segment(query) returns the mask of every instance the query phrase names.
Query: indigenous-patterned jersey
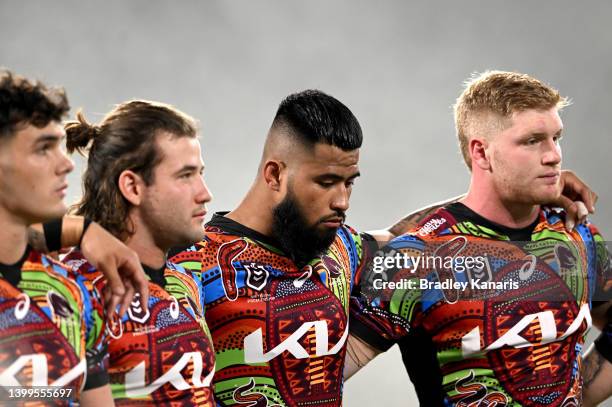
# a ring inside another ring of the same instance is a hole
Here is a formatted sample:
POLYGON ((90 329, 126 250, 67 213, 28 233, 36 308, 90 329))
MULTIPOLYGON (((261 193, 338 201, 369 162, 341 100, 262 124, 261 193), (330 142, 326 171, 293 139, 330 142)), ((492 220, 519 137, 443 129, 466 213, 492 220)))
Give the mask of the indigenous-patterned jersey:
POLYGON ((345 344, 348 333, 348 308, 353 276, 362 266, 364 254, 362 237, 346 226, 339 228, 334 241, 326 253, 299 269, 279 248, 274 240, 217 213, 206 226, 204 240, 190 249, 173 256, 171 260, 200 274, 204 286, 206 315, 214 343, 216 355, 215 398, 220 405, 249 406, 341 406, 345 344))
MULTIPOLYGON (((352 314, 351 331, 373 346, 384 349, 399 341, 401 347, 412 331, 430 338, 439 366, 432 367, 440 376, 432 382, 425 405, 484 406, 578 406, 582 404, 581 355, 585 334, 591 324, 590 303, 593 298, 603 299, 599 290, 611 284, 609 258, 602 238, 593 225, 579 225, 572 233, 565 231, 562 212, 543 208, 534 224, 524 229, 510 229, 490 222, 459 202, 438 210, 410 232, 392 241, 386 246, 380 259, 374 259, 373 264, 381 265, 387 260, 390 269, 367 271, 360 286, 364 294, 360 299, 361 310, 352 314), (384 273, 392 284, 373 283, 384 273), (436 389, 443 396, 435 398, 436 389)), ((411 365, 410 355, 422 350, 403 348, 402 352, 409 371, 414 378, 415 367, 411 365)))
MULTIPOLYGON (((12 265, 0 264, 0 400, 8 401, 7 387, 57 386, 70 391, 69 399, 60 398, 46 401, 51 405, 74 405, 79 399, 82 392, 108 384, 108 377, 105 366, 104 327, 103 315, 97 314, 99 298, 92 297, 85 287, 84 278, 73 275, 69 267, 28 248, 20 261, 12 265)), ((23 405, 46 405, 44 401, 21 398, 23 405)))
MULTIPOLYGON (((121 319, 115 314, 108 325, 108 343, 110 384, 116 405, 149 405, 214 406, 212 379, 214 372, 214 353, 203 313, 202 283, 181 267, 168 262, 164 268, 156 270, 142 265, 150 280, 148 310, 143 307, 137 295, 121 319)), ((106 283, 102 274, 90 265, 78 251, 72 251, 64 260, 86 278, 89 290, 101 293, 106 283)))

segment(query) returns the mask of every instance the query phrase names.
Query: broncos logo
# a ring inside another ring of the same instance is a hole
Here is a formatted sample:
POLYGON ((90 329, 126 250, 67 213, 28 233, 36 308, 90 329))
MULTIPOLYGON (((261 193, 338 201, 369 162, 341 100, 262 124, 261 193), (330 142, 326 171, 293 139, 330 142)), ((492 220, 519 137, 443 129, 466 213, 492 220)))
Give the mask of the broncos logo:
POLYGON ((253 378, 250 378, 249 383, 244 385, 240 386, 234 390, 233 395, 234 401, 240 405, 248 407, 281 407, 279 404, 268 405, 268 400, 266 396, 258 392, 251 392, 255 385, 255 382, 253 378))
POLYGON ((470 369, 470 373, 465 377, 456 381, 455 388, 459 395, 460 399, 456 400, 455 407, 503 407, 507 406, 508 399, 503 393, 497 392, 488 393, 487 389, 482 383, 470 383, 474 378, 474 371, 470 369))
POLYGON ((73 316, 74 312, 71 306, 65 298, 58 294, 53 291, 49 291, 47 295, 48 302, 54 314, 59 317, 64 319, 73 316))

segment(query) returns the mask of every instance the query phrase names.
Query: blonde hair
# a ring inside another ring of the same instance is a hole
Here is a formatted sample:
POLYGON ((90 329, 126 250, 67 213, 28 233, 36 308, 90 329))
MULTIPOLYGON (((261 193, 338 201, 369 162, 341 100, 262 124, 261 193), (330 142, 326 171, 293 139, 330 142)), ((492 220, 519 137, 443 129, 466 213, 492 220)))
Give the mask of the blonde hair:
POLYGON ((528 75, 514 72, 494 71, 487 71, 481 74, 475 74, 465 82, 465 88, 454 105, 454 113, 456 130, 462 155, 467 166, 471 171, 471 159, 469 151, 469 140, 478 135, 485 136, 489 133, 502 130, 511 124, 509 120, 513 113, 530 109, 547 110, 554 108, 561 109, 569 104, 569 100, 561 96, 557 90, 528 75))

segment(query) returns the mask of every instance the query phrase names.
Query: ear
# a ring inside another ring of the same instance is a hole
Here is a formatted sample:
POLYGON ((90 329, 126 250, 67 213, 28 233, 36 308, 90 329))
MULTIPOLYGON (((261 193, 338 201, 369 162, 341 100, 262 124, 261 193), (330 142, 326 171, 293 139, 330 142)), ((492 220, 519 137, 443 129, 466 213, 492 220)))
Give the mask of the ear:
POLYGON ((472 167, 476 166, 485 171, 490 169, 490 157, 488 148, 489 144, 487 140, 483 138, 483 139, 474 138, 469 141, 469 152, 471 157, 472 163, 472 167))
POLYGON ((273 191, 280 191, 281 187, 281 180, 283 176, 283 173, 286 168, 286 166, 284 162, 276 160, 269 160, 265 162, 263 169, 263 176, 266 183, 273 191))
POLYGON ((129 202, 133 205, 138 206, 142 203, 145 184, 141 177, 136 173, 130 170, 124 170, 120 175, 118 181, 118 186, 120 191, 125 198, 129 202))

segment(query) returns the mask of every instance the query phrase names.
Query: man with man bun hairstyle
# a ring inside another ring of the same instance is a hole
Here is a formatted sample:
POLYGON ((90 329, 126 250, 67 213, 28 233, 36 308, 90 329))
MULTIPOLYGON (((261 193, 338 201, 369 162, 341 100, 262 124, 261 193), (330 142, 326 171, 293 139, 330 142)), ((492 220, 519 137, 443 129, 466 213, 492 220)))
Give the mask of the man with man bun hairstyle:
MULTIPOLYGON (((467 194, 457 202, 445 205, 423 219, 416 227, 389 243, 374 264, 389 263, 381 270, 372 268, 362 275, 362 297, 354 297, 358 305, 351 316, 351 332, 377 353, 399 342, 405 364, 415 385, 422 406, 461 406, 484 405, 509 406, 580 406, 586 400, 599 402, 610 392, 609 361, 600 363, 605 368, 589 376, 584 390, 581 370, 584 337, 592 323, 603 329, 612 291, 612 276, 607 249, 596 227, 587 221, 567 230, 563 223, 567 214, 562 210, 540 205, 557 199, 563 189, 560 180, 562 122, 558 112, 568 104, 558 91, 528 75, 512 72, 491 71, 472 77, 455 104, 455 120, 460 147, 472 176, 467 194), (409 258, 407 264, 386 262, 398 258, 409 258), (415 366, 414 360, 429 361, 415 366), (380 275, 387 276, 384 285, 380 275)), ((604 339, 599 339, 597 350, 607 348, 604 339)))
MULTIPOLYGON (((204 169, 195 121, 189 116, 166 104, 141 100, 135 100, 119 104, 97 125, 89 124, 81 112, 77 113, 77 120, 66 123, 68 151, 88 152, 87 167, 83 176, 83 198, 74 208, 75 213, 98 222, 137 252, 149 281, 149 304, 143 304, 138 293, 124 316, 111 316, 108 342, 110 379, 115 405, 150 405, 215 406, 211 384, 215 361, 203 310, 203 293, 201 281, 180 266, 167 261, 166 254, 171 247, 190 244, 201 239, 203 221, 211 196, 202 175, 204 169)), ((102 290, 105 284, 98 271, 85 261, 76 249, 65 258, 66 263, 72 265, 87 279, 87 285, 92 292, 102 290)))
POLYGON ((27 243, 27 229, 30 225, 62 216, 66 209, 63 200, 67 186, 66 177, 74 166, 60 147, 65 133, 60 121, 70 108, 63 89, 52 88, 5 70, 0 70, 0 225, 0 340, 0 401, 28 405, 35 402, 62 405, 100 406, 112 404, 107 372, 104 363, 106 356, 104 341, 105 325, 98 298, 86 291, 82 277, 72 275, 70 268, 30 248, 27 243))

